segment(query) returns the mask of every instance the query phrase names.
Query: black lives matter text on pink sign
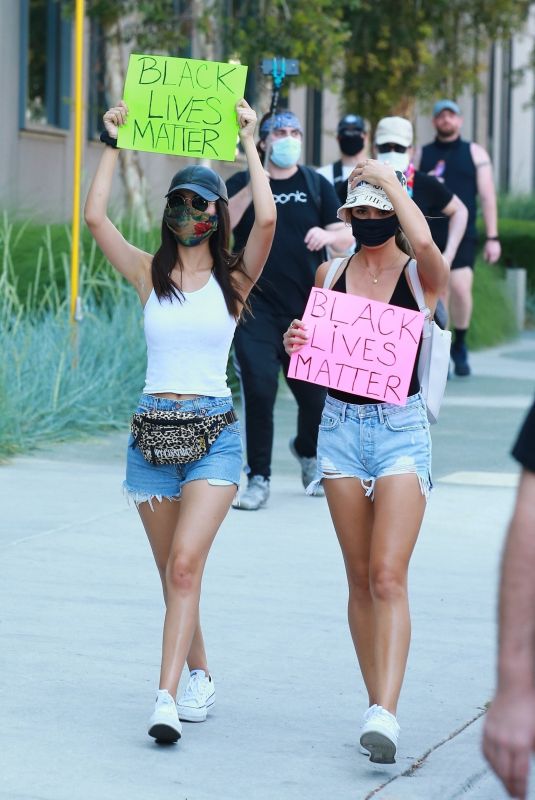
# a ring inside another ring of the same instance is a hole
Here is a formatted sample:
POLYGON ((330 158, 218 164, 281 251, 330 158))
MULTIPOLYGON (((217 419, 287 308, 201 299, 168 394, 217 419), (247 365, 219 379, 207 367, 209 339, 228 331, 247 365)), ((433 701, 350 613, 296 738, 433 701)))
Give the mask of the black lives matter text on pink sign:
POLYGON ((424 321, 424 313, 357 296, 314 287, 309 297, 303 318, 309 338, 307 344, 291 357, 288 376, 353 394, 369 397, 371 402, 379 400, 398 405, 405 404, 424 321))

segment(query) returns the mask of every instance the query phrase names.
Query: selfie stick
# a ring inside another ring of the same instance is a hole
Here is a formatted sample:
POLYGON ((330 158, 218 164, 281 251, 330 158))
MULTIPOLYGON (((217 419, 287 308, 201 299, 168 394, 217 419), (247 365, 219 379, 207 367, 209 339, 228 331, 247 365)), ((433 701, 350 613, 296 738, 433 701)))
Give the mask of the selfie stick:
MULTIPOLYGON (((279 102, 281 88, 286 76, 299 75, 299 65, 297 60, 293 59, 287 59, 284 57, 274 57, 270 59, 264 59, 262 63, 262 71, 264 75, 268 75, 272 77, 273 83, 272 94, 269 115, 272 116, 277 113, 279 102)), ((266 151, 265 163, 269 163, 269 151, 266 151)))

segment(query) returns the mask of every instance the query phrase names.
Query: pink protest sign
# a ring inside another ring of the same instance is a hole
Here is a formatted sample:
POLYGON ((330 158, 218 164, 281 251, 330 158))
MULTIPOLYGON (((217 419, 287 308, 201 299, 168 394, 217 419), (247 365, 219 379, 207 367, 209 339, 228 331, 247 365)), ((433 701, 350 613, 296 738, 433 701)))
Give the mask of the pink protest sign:
POLYGON ((314 287, 309 297, 303 318, 309 338, 308 343, 291 356, 288 376, 350 393, 369 397, 372 402, 379 400, 398 405, 405 405, 424 320, 424 313, 352 295, 314 287))

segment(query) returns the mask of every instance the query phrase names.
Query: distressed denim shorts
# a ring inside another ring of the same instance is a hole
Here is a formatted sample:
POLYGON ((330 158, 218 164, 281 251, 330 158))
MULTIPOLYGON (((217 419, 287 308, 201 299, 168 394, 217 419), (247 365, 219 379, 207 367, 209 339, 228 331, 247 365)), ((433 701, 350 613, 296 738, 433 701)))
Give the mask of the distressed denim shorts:
MULTIPOLYGON (((183 484, 202 478, 215 485, 239 484, 242 464, 242 449, 240 431, 240 425, 237 421, 225 427, 212 445, 208 453, 199 460, 187 464, 167 465, 153 465, 146 461, 139 448, 132 448, 133 436, 129 436, 127 452, 126 477, 123 486, 126 493, 137 504, 148 501, 151 505, 154 498, 160 501, 164 498, 179 500, 183 484)), ((141 413, 151 410, 192 412, 211 415, 223 413, 232 410, 232 397, 213 397, 203 396, 189 400, 177 401, 152 395, 145 394, 140 397, 136 412, 141 413)))
POLYGON ((413 473, 417 475, 422 493, 427 498, 432 487, 431 470, 431 441, 425 403, 420 393, 408 398, 405 406, 389 404, 352 404, 327 396, 319 428, 317 451, 317 467, 315 479, 307 488, 307 493, 312 494, 324 478, 358 477, 367 495, 373 500, 375 481, 381 477, 400 474, 413 473))

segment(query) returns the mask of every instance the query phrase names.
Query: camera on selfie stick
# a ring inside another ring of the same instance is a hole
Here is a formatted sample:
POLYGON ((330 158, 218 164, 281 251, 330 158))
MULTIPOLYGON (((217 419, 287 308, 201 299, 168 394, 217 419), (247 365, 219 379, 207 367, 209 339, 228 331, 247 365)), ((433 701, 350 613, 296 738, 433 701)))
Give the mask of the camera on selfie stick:
MULTIPOLYGON (((278 110, 280 91, 285 78, 289 76, 294 76, 299 74, 299 65, 297 59, 287 59, 283 57, 275 57, 262 60, 262 73, 267 76, 271 76, 273 80, 271 103, 268 117, 272 117, 278 110)), ((269 149, 267 149, 265 155, 264 163, 269 163, 269 149)))
POLYGON ((287 59, 283 57, 275 57, 262 60, 262 75, 271 76, 273 80, 272 94, 269 114, 272 115, 276 113, 278 109, 280 91, 285 78, 289 76, 295 76, 299 74, 299 62, 295 59, 287 59))

